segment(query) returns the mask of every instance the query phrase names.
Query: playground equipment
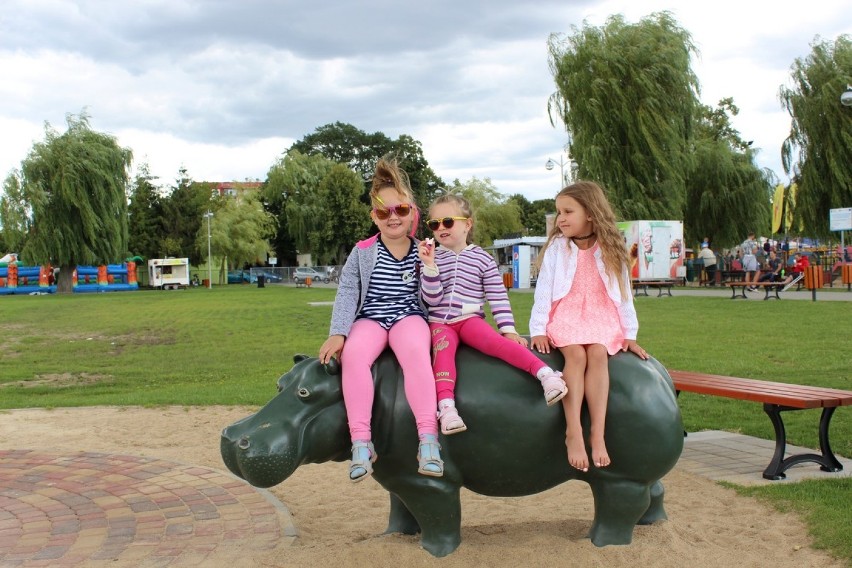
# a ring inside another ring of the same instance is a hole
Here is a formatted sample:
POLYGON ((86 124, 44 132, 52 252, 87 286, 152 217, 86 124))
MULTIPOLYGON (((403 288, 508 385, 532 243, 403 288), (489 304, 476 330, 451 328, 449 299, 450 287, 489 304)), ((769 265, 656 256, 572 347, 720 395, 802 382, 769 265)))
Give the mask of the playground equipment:
MULTIPOLYGON (((74 293, 124 291, 138 290, 138 286, 135 262, 129 261, 122 264, 114 264, 97 266, 78 266, 73 275, 73 289, 74 293)), ((56 292, 55 280, 58 269, 48 266, 24 266, 17 259, 4 265, 0 262, 0 295, 17 294, 44 294, 56 292)))

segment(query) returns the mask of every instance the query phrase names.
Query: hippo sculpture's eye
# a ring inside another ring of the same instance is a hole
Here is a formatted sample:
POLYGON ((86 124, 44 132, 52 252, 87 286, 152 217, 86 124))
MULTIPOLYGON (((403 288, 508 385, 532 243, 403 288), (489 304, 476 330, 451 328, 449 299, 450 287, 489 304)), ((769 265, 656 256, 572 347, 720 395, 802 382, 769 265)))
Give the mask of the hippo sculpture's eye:
POLYGON ((300 398, 306 398, 310 396, 310 391, 306 388, 302 387, 298 389, 297 394, 300 398))

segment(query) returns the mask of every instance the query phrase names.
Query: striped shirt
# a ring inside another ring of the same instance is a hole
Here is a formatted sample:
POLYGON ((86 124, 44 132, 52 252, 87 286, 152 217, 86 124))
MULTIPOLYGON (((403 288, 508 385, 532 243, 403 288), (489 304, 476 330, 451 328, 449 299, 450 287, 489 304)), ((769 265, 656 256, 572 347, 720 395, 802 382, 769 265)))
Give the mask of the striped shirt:
POLYGON ((400 260, 396 259, 379 238, 378 241, 377 260, 372 274, 364 303, 356 319, 370 319, 375 321, 386 330, 390 329, 396 322, 410 315, 424 316, 418 297, 420 261, 413 240, 406 256, 400 260))
POLYGON ((469 245, 458 254, 443 247, 437 248, 435 252, 435 263, 438 271, 424 267, 421 276, 421 295, 429 310, 428 321, 439 323, 453 323, 472 317, 485 317, 483 307, 486 300, 489 304, 491 311, 500 333, 516 333, 512 312, 505 286, 493 257, 477 245, 469 245))

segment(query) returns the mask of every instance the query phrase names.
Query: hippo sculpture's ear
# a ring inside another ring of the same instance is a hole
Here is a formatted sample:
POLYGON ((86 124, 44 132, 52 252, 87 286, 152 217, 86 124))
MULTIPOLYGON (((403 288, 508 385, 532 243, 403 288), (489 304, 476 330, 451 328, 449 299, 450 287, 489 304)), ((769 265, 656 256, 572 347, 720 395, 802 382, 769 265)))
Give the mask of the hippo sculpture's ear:
POLYGON ((294 357, 294 363, 298 363, 304 360, 309 358, 309 356, 304 354, 296 354, 294 357))
POLYGON ((327 374, 332 375, 340 375, 340 364, 337 358, 332 357, 329 361, 324 367, 327 374))

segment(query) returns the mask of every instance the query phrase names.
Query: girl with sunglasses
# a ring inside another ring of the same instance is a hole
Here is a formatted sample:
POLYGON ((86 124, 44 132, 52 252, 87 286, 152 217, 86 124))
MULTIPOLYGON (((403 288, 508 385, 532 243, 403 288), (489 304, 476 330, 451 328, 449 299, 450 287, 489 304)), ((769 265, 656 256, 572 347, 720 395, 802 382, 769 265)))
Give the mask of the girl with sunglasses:
POLYGON ((471 244, 473 221, 470 203, 459 195, 444 195, 435 200, 430 209, 430 218, 427 223, 440 247, 436 249, 432 242, 420 242, 419 254, 423 264, 421 275, 421 294, 430 311, 428 316, 432 339, 433 365, 441 431, 447 435, 465 431, 467 427, 455 407, 455 386, 457 378, 455 356, 460 341, 529 373, 541 382, 547 405, 553 405, 566 395, 567 388, 559 373, 546 365, 527 348, 527 340, 517 334, 507 293, 493 257, 478 246, 471 244), (495 331, 485 320, 483 307, 487 300, 499 331, 495 331))
POLYGON ((566 442, 569 464, 577 469, 587 472, 589 465, 581 422, 581 407, 585 396, 590 418, 589 444, 595 467, 605 467, 612 463, 603 440, 609 387, 608 357, 620 351, 630 351, 647 360, 647 354, 636 342, 638 323, 631 290, 628 252, 616 223, 614 213, 601 188, 593 182, 579 181, 564 188, 556 197, 556 222, 538 259, 540 266, 530 324, 533 349, 549 354, 551 346, 558 348, 564 356, 564 376, 568 385, 568 396, 562 401, 567 423, 566 442))
POLYGON ((417 457, 419 474, 438 477, 443 476, 443 464, 439 451, 434 382, 430 373, 429 334, 424 308, 419 299, 419 261, 413 229, 418 216, 406 175, 393 160, 381 159, 377 164, 370 195, 373 206, 371 217, 379 230, 378 234, 356 244, 341 271, 338 290, 333 308, 330 335, 319 350, 319 361, 324 364, 339 353, 342 370, 342 388, 352 444, 352 458, 348 475, 353 482, 361 481, 372 474, 377 455, 372 443, 371 424, 374 390, 371 366, 386 347, 390 346, 403 370, 405 394, 415 418, 419 440, 417 457))

